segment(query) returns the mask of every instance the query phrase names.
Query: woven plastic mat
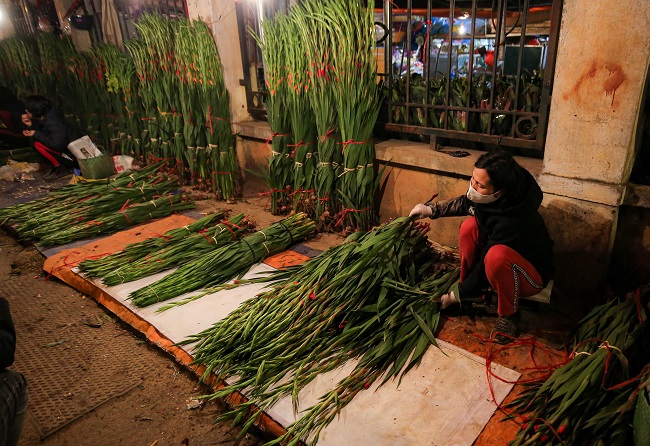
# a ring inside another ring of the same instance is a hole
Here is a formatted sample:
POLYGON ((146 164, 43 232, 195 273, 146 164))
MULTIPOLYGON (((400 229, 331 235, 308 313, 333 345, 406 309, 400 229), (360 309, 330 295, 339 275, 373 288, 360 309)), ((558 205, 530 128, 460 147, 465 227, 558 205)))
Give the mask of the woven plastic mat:
POLYGON ((73 299, 81 299, 77 293, 62 285, 55 293, 47 293, 52 287, 33 277, 22 277, 3 283, 2 294, 9 300, 17 333, 16 361, 12 368, 24 374, 28 380, 29 397, 28 408, 31 420, 36 423, 41 439, 48 436, 97 407, 116 397, 124 394, 140 384, 147 369, 147 363, 137 355, 136 343, 141 342, 118 325, 93 303, 89 302, 87 314, 74 316, 66 312, 66 305, 73 299))

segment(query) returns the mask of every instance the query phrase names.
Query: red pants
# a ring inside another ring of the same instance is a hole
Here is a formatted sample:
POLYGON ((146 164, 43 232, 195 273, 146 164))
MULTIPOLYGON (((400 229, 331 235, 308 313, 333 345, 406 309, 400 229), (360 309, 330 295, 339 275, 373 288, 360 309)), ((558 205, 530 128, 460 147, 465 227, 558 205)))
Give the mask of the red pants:
MULTIPOLYGON (((489 249, 484 259, 486 275, 491 287, 497 292, 498 300, 498 316, 510 316, 518 310, 518 300, 520 296, 526 297, 535 295, 544 288, 542 278, 533 265, 512 249, 504 245, 495 245, 489 249)), ((464 279, 472 270, 480 258, 483 247, 479 239, 479 231, 477 222, 475 217, 470 217, 461 224, 459 239, 459 246, 461 265, 460 282, 464 279)))

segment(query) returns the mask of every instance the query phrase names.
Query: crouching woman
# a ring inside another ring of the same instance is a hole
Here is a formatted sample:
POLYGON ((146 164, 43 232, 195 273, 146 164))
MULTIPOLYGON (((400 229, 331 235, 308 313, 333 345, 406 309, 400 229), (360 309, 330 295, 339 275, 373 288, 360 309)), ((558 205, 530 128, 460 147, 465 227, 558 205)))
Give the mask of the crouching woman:
POLYGON ((449 200, 415 205, 410 214, 416 218, 437 218, 451 216, 471 216, 461 224, 459 238, 459 249, 461 264, 460 283, 457 289, 458 295, 452 291, 442 297, 442 309, 454 304, 465 298, 480 297, 489 286, 497 293, 499 318, 491 336, 496 342, 506 343, 518 335, 517 322, 519 318, 519 298, 537 294, 546 286, 553 275, 553 243, 538 209, 542 201, 543 193, 532 175, 518 164, 509 154, 500 151, 482 154, 475 163, 467 194, 449 200))

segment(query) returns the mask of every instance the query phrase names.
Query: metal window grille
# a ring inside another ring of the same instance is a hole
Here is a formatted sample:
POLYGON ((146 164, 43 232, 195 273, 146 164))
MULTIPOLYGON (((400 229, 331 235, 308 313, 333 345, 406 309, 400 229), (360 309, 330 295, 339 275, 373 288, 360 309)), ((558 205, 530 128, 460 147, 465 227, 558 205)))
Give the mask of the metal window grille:
POLYGON ((400 2, 385 1, 384 11, 386 28, 390 30, 385 47, 387 99, 386 130, 432 136, 432 146, 439 139, 474 141, 477 148, 483 148, 483 143, 519 147, 524 155, 541 156, 544 147, 562 4, 562 0, 537 1, 533 0, 512 0, 422 1, 408 0, 400 2))

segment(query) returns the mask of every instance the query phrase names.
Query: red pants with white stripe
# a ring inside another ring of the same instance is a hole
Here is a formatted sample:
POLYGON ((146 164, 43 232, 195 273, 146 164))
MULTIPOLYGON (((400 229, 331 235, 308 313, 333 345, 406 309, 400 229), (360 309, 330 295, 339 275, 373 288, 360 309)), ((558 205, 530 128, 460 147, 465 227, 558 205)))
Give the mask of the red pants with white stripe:
MULTIPOLYGON (((543 289, 543 282, 541 277, 534 266, 513 249, 503 245, 495 245, 489 249, 484 259, 486 274, 491 287, 498 293, 498 316, 510 316, 518 310, 518 297, 526 297, 535 295, 543 289)), ((460 282, 466 277, 480 259, 483 246, 479 239, 479 228, 475 217, 470 217, 461 224, 459 239, 459 248, 461 265, 460 282)))

